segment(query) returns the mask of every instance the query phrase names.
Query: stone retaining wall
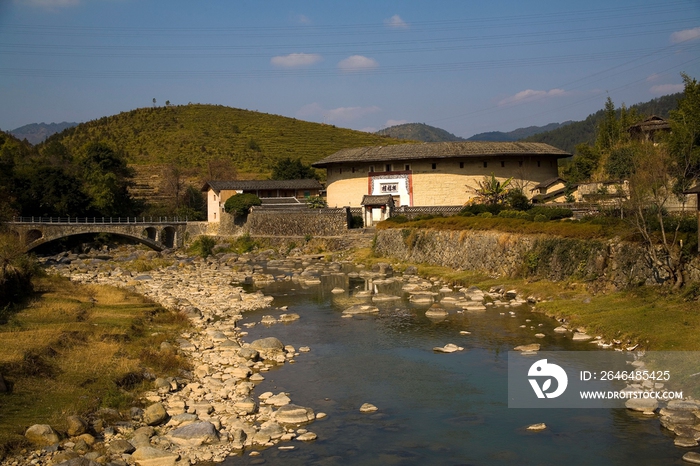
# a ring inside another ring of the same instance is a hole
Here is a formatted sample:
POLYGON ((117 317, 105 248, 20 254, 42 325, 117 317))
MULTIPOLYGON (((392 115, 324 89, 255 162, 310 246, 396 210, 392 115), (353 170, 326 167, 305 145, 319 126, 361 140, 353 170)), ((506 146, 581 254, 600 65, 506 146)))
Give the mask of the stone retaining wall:
POLYGON ((307 235, 318 236, 334 236, 346 234, 348 229, 348 211, 344 208, 338 209, 310 209, 301 211, 285 210, 274 211, 268 210, 253 211, 248 217, 245 228, 249 234, 255 235, 303 236, 307 235))
MULTIPOLYGON (((589 281, 604 280, 620 288, 643 284, 662 284, 669 278, 663 271, 653 265, 642 247, 638 244, 615 241, 584 240, 537 235, 526 235, 489 231, 443 231, 408 229, 387 229, 376 232, 375 253, 410 262, 444 266, 456 269, 478 271, 497 276, 522 277, 534 276, 556 281, 570 279, 589 281)), ((687 279, 700 282, 700 258, 695 257, 687 268, 687 279)))

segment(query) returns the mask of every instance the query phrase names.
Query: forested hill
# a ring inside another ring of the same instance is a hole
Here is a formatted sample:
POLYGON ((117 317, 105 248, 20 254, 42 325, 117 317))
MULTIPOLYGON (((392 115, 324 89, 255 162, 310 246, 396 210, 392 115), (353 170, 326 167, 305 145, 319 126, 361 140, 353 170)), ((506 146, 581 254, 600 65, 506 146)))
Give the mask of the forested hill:
POLYGON ((408 123, 406 124, 396 125, 376 132, 376 134, 404 140, 410 140, 426 142, 449 142, 464 141, 465 139, 459 137, 442 129, 422 123, 408 123))
POLYGON ((502 141, 506 142, 513 141, 517 141, 530 136, 540 133, 553 130, 570 123, 570 121, 562 123, 553 123, 543 126, 532 126, 518 129, 508 132, 496 131, 481 133, 475 135, 467 139, 470 141, 502 141))
MULTIPOLYGON (((541 142, 546 143, 570 153, 574 153, 576 145, 581 143, 594 144, 596 136, 596 129, 604 117, 604 110, 602 109, 597 112, 588 116, 585 120, 571 123, 553 130, 528 137, 522 140, 529 142, 541 142)), ((663 118, 667 118, 670 111, 677 107, 677 102, 683 95, 683 93, 677 93, 654 99, 648 102, 635 104, 629 107, 630 110, 635 109, 642 116, 648 116, 655 115, 663 118)))
POLYGON ((71 152, 75 152, 89 142, 102 141, 125 154, 129 163, 135 165, 150 165, 174 163, 183 167, 202 167, 212 160, 226 160, 232 162, 241 178, 267 178, 278 161, 285 158, 298 159, 308 165, 344 148, 374 145, 385 145, 405 142, 383 136, 280 116, 216 105, 190 104, 191 105, 142 108, 91 121, 66 130, 49 138, 46 142, 59 141, 71 152))

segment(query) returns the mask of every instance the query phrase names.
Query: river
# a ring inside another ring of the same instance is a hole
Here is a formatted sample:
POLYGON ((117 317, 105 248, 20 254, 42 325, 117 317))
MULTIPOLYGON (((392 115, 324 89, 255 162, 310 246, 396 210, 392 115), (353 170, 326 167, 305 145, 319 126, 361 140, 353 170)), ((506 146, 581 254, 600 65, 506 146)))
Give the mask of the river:
MULTIPOLYGON (((406 299, 379 305, 380 314, 341 318, 342 311, 357 301, 351 291, 363 288, 361 280, 348 280, 342 276, 323 276, 321 285, 305 287, 293 282, 276 282, 261 290, 275 298, 274 306, 289 306, 288 311, 298 313, 302 319, 292 323, 250 327, 246 341, 273 335, 289 346, 310 346, 311 352, 298 355, 295 364, 286 364, 267 373, 255 393, 288 391, 295 403, 329 415, 306 426, 319 437, 312 443, 293 442, 297 449, 287 452, 272 448, 260 451, 260 456, 230 457, 224 464, 325 465, 502 465, 662 465, 685 464, 680 458, 685 451, 673 446, 673 436, 662 429, 657 420, 623 409, 515 409, 507 407, 507 352, 517 345, 534 342, 533 332, 540 331, 548 336, 538 341, 549 351, 594 350, 591 344, 575 342, 552 331, 558 323, 523 306, 514 309, 514 315, 492 307, 484 312, 456 312, 456 307, 444 321, 433 321, 424 316, 427 306, 415 306, 406 299), (447 354, 434 352, 431 348, 449 343, 464 347, 464 351, 447 354), (372 414, 360 414, 359 407, 367 401, 380 409, 372 414), (526 431, 525 426, 543 422, 548 429, 538 432, 526 431), (334 294, 329 291, 335 286, 350 287, 351 293, 334 294), (472 334, 459 335, 464 329, 472 334)), ((240 324, 258 322, 269 310, 247 312, 240 324)))

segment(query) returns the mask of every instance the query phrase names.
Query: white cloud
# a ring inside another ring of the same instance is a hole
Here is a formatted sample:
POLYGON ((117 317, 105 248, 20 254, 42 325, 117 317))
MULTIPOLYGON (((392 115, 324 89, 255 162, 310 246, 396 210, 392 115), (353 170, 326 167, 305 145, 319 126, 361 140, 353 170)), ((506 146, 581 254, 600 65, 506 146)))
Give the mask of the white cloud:
POLYGON ((385 20, 384 19, 384 23, 387 27, 401 29, 406 29, 410 26, 397 14, 385 20))
POLYGON ((300 24, 306 25, 311 24, 311 22, 310 18, 305 15, 301 14, 300 14, 296 17, 296 21, 300 24))
POLYGON ((655 73, 646 78, 646 82, 652 82, 657 81, 659 80, 661 76, 655 73))
POLYGON ((567 93, 562 89, 555 88, 548 91, 528 89, 517 93, 498 102, 499 106, 521 102, 526 101, 530 101, 542 98, 551 97, 557 97, 566 95, 567 93))
POLYGON ((26 4, 32 6, 49 9, 54 9, 66 7, 70 7, 77 6, 80 2, 80 0, 15 0, 16 3, 22 4, 26 4))
POLYGON ((657 95, 663 95, 681 92, 685 89, 683 84, 663 84, 661 85, 656 85, 651 87, 650 90, 651 93, 657 95))
POLYGON ((276 66, 289 67, 310 66, 322 60, 321 54, 293 53, 288 55, 271 57, 270 63, 276 66))
POLYGON ((337 65, 340 70, 350 72, 355 71, 370 70, 378 67, 379 65, 377 61, 371 58, 366 57, 359 55, 354 55, 340 61, 337 65))
POLYGON ((381 110, 378 106, 360 107, 340 107, 333 109, 324 109, 319 103, 312 103, 303 107, 297 112, 297 116, 304 118, 317 117, 323 117, 324 122, 345 122, 355 120, 363 117, 367 115, 375 113, 381 110))
POLYGON ((385 126, 388 127, 400 125, 405 124, 410 122, 407 120, 396 120, 390 119, 386 122, 385 126))
POLYGON ((696 39, 700 38, 700 27, 695 27, 697 28, 683 30, 672 33, 670 37, 672 43, 678 43, 696 39))

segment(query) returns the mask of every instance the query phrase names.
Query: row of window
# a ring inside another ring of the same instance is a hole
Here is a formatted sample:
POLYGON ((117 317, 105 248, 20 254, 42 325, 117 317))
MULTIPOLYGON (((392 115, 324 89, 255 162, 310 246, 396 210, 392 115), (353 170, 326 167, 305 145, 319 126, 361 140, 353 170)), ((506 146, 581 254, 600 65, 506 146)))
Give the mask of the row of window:
MULTIPOLYGON (((383 167, 385 172, 390 172, 399 169, 391 164, 387 164, 383 167)), ((405 164, 403 168, 404 171, 411 171, 411 164, 405 164)), ((375 172, 375 166, 370 164, 368 171, 371 173, 375 172)), ((431 163, 431 170, 437 170, 437 163, 431 163)), ((459 168, 463 169, 465 166, 465 162, 459 162, 459 168)), ((488 167, 488 162, 483 160, 483 167, 486 168, 488 167)), ((506 163, 505 161, 500 161, 500 166, 505 167, 506 163)), ((354 173, 358 170, 354 167, 352 167, 350 172, 354 173)), ((521 167, 523 166, 523 161, 518 161, 518 166, 521 167)), ((342 174, 344 169, 340 168, 338 170, 338 174, 342 174)), ((537 160, 537 167, 541 167, 541 161, 537 160)), ((553 166, 553 164, 551 161, 549 166, 553 166)), ((329 173, 333 170, 329 170, 329 173)))

